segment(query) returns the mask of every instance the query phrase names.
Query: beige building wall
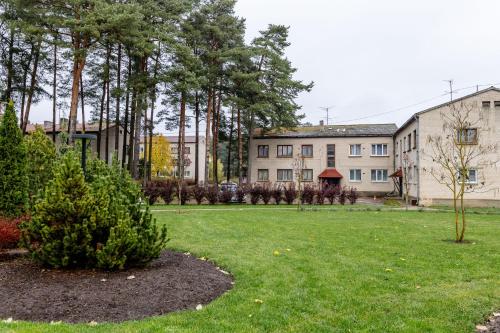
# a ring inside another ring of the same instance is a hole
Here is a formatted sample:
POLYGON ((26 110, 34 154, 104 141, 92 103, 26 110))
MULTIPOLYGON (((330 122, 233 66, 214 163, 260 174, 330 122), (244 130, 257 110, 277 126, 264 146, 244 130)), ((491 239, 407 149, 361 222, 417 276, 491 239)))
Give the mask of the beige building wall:
MULTIPOLYGON (((407 156, 408 174, 408 192, 410 199, 416 199, 418 196, 418 187, 420 174, 419 159, 419 148, 421 144, 418 131, 418 121, 414 121, 405 128, 396 134, 394 138, 394 142, 395 152, 394 151, 395 170, 403 169, 403 160, 405 155, 407 156)), ((403 180, 402 193, 404 197, 406 190, 406 185, 403 180)))
MULTIPOLYGON (((425 143, 429 135, 435 135, 443 132, 443 122, 441 118, 441 112, 446 112, 449 108, 444 106, 419 115, 419 125, 420 165, 421 172, 420 175, 420 204, 427 205, 449 202, 451 198, 451 191, 444 186, 438 183, 429 170, 439 167, 432 161, 431 152, 431 147, 425 143)), ((475 117, 482 117, 484 126, 478 129, 479 144, 487 144, 500 143, 500 92, 495 90, 490 90, 480 94, 476 95, 466 99, 465 103, 474 106, 474 113, 475 117), (484 108, 482 104, 483 101, 489 101, 491 106, 484 108)), ((472 185, 475 191, 474 193, 467 193, 465 197, 469 204, 476 206, 480 205, 485 206, 500 206, 500 170, 498 167, 498 162, 500 155, 500 150, 496 150, 485 156, 485 158, 491 161, 496 162, 494 166, 478 168, 478 185, 472 185)))
MULTIPOLYGON (((329 138, 254 138, 251 142, 249 156, 251 160, 250 181, 254 183, 258 182, 258 169, 269 169, 269 182, 273 184, 278 183, 277 176, 278 169, 293 169, 294 158, 277 157, 277 145, 293 145, 293 156, 295 157, 300 153, 302 145, 313 145, 313 157, 305 158, 305 169, 313 169, 313 182, 308 182, 316 185, 319 184, 318 177, 327 167, 327 144, 335 144, 335 169, 343 175, 340 185, 356 187, 361 192, 367 195, 388 193, 394 191, 394 184, 390 177, 384 182, 372 182, 371 177, 371 170, 380 169, 387 170, 388 176, 394 172, 393 161, 393 137, 333 137, 329 138), (371 156, 372 144, 387 144, 388 156, 371 156), (269 145, 269 158, 258 157, 258 145, 269 145), (350 144, 361 144, 361 156, 350 156, 350 144), (361 181, 351 181, 350 179, 350 169, 361 169, 361 181)), ((294 174, 294 181, 298 180, 294 174)))
MULTIPOLYGON (((185 180, 195 180, 195 178, 196 144, 193 142, 186 142, 185 146, 188 151, 187 156, 191 162, 189 166, 185 166, 185 180)), ((205 163, 206 159, 205 154, 206 141, 204 137, 199 137, 199 159, 198 164, 199 170, 198 176, 200 184, 205 182, 205 163)), ((178 142, 170 142, 172 153, 173 158, 176 159, 177 157, 177 150, 178 142)), ((177 168, 175 165, 174 172, 176 172, 177 168)))

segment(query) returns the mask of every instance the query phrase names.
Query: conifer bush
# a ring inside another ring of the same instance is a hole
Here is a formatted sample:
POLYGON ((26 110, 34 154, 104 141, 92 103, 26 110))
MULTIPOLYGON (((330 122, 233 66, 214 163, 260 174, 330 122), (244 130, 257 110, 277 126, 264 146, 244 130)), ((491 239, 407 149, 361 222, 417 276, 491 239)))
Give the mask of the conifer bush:
POLYGON ((42 198, 34 207, 31 223, 22 224, 23 244, 31 253, 34 259, 45 265, 53 267, 93 267, 114 270, 136 265, 142 265, 159 256, 167 241, 166 228, 158 228, 147 207, 142 202, 141 189, 117 163, 110 167, 101 161, 96 160, 89 162, 87 178, 83 174, 77 154, 69 151, 60 160, 54 171, 54 177, 48 184, 42 198))
POLYGON ((8 105, 2 119, 0 121, 0 214, 9 217, 13 217, 20 216, 25 211, 28 200, 28 178, 26 165, 27 161, 26 148, 23 139, 22 133, 17 123, 17 119, 12 100, 8 105))
POLYGON ((33 205, 38 195, 42 193, 49 180, 53 177, 53 166, 57 156, 56 148, 53 142, 45 133, 42 127, 37 127, 35 131, 30 135, 26 136, 24 139, 28 157, 27 162, 27 172, 29 176, 28 181, 29 196, 30 204, 33 205))

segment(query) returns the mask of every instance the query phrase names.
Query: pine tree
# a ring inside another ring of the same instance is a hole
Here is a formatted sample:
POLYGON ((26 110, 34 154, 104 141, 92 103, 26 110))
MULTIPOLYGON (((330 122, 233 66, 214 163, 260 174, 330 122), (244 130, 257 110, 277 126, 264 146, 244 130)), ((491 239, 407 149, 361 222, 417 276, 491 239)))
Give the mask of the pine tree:
POLYGON ((0 214, 8 216, 16 216, 22 214, 25 210, 28 197, 28 181, 26 165, 26 149, 21 131, 18 124, 12 100, 8 105, 5 113, 0 123, 0 214))

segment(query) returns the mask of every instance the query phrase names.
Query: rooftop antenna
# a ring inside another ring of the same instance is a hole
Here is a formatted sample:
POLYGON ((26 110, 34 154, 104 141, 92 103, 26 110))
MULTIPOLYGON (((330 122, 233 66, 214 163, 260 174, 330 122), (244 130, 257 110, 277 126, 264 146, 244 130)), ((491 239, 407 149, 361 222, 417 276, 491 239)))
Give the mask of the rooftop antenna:
POLYGON ((326 124, 328 127, 330 118, 329 116, 329 112, 331 108, 332 109, 336 106, 332 105, 330 106, 325 107, 321 107, 319 108, 325 111, 326 111, 326 124))
POLYGON ((450 90, 445 92, 448 93, 450 94, 450 101, 453 101, 453 92, 454 94, 453 88, 453 84, 454 80, 452 79, 448 79, 450 80, 443 80, 444 82, 448 82, 450 90))

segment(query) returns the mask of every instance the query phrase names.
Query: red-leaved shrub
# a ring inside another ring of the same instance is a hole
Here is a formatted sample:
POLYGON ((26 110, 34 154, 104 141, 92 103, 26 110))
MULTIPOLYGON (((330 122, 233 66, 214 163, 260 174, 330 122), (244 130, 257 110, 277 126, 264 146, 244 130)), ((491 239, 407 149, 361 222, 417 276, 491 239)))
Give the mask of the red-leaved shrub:
POLYGON ((314 202, 315 191, 313 187, 309 185, 305 185, 303 189, 302 196, 301 201, 302 199, 302 203, 306 203, 312 205, 314 202))
POLYGON ((28 218, 10 218, 0 217, 0 249, 7 249, 16 248, 20 238, 20 234, 19 225, 24 221, 28 218))
POLYGON ((272 197, 272 189, 266 184, 267 185, 263 185, 261 189, 261 197, 265 205, 268 205, 272 197))
POLYGON ((206 191, 205 187, 198 185, 196 185, 192 187, 191 192, 192 197, 196 200, 197 204, 200 205, 205 197, 206 193, 206 191))
POLYGON ((279 185, 276 185, 272 191, 272 197, 274 198, 276 205, 279 205, 283 199, 283 191, 281 186, 279 185))
POLYGON ((293 203, 297 196, 297 191, 295 187, 295 182, 294 184, 293 182, 289 184, 289 186, 284 188, 284 195, 286 203, 289 205, 293 204, 293 203))
POLYGON ((256 205, 259 201, 261 197, 262 191, 262 187, 259 185, 255 185, 249 189, 250 199, 251 203, 254 205, 256 205))

